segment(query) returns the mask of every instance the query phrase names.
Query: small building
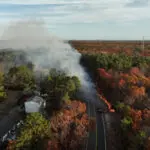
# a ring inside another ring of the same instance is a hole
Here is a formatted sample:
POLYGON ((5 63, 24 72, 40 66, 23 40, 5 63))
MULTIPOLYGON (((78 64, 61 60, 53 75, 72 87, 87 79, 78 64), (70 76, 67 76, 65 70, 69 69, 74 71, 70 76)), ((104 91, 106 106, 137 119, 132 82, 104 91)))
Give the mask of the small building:
POLYGON ((42 97, 38 96, 34 96, 30 98, 24 103, 25 111, 26 113, 41 112, 43 111, 46 106, 46 102, 45 101, 42 97))

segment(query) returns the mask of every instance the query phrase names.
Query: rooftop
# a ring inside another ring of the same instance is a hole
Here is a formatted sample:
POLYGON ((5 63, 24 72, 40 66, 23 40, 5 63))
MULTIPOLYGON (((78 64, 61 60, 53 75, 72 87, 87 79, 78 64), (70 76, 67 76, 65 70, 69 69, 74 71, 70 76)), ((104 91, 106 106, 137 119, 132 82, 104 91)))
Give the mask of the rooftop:
POLYGON ((33 102, 37 102, 35 103, 42 104, 40 103, 45 101, 44 100, 42 97, 38 96, 32 96, 34 97, 29 98, 28 102, 32 101, 33 102))

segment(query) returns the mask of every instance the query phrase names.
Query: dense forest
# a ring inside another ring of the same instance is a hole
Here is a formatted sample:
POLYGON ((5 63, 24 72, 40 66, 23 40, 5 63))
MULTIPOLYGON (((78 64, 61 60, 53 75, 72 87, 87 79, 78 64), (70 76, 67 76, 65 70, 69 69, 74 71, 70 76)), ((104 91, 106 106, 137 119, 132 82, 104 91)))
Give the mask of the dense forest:
MULTIPOLYGON (((77 96, 77 94, 81 86, 81 82, 77 76, 68 76, 65 72, 59 71, 53 68, 49 70, 49 74, 41 78, 40 81, 35 77, 34 66, 31 62, 27 62, 24 54, 20 53, 17 53, 17 59, 15 54, 9 51, 8 55, 5 53, 1 53, 2 56, 1 65, 7 61, 12 65, 7 65, 5 69, 1 69, 0 78, 0 102, 7 101, 7 91, 10 90, 33 91, 38 89, 42 94, 46 94, 46 103, 45 114, 35 113, 28 114, 25 119, 23 125, 17 135, 16 140, 10 141, 7 145, 8 150, 22 149, 51 150, 66 150, 85 149, 85 142, 88 137, 89 130, 90 132, 92 119, 88 116, 86 103, 77 96), (24 61, 19 61, 20 65, 14 65, 14 60, 18 61, 18 56, 24 61)), ((149 150, 150 148, 149 142, 150 136, 150 71, 150 58, 137 55, 129 56, 122 52, 117 54, 82 54, 81 61, 80 63, 85 67, 95 83, 99 99, 104 101, 107 104, 108 112, 113 113, 117 113, 120 117, 121 136, 122 138, 122 149, 126 150, 130 149, 137 150, 149 150)))
POLYGON ((123 53, 115 54, 105 54, 101 53, 99 54, 83 54, 82 57, 81 62, 88 70, 95 81, 100 98, 104 100, 107 104, 108 108, 110 112, 114 112, 120 115, 121 119, 120 121, 122 140, 123 145, 121 149, 128 150, 126 149, 141 150, 148 150, 150 149, 149 145, 150 141, 149 142, 150 136, 150 95, 150 58, 148 57, 134 55, 130 56, 123 53))
POLYGON ((2 56, 1 65, 8 67, 1 70, 0 79, 1 88, 0 94, 0 98, 1 102, 7 101, 7 90, 20 90, 24 92, 28 92, 36 90, 40 90, 41 95, 46 93, 45 101, 46 99, 46 106, 44 114, 38 113, 32 113, 27 115, 22 126, 17 134, 16 140, 10 140, 8 144, 6 149, 10 150, 21 149, 34 149, 38 150, 44 149, 46 150, 51 149, 55 150, 68 149, 85 149, 85 141, 87 140, 89 128, 89 119, 87 112, 86 104, 82 101, 78 99, 76 94, 81 86, 80 80, 75 76, 68 76, 65 72, 59 71, 53 68, 49 70, 49 74, 41 78, 36 78, 36 75, 34 71, 34 65, 26 60, 26 54, 19 52, 15 53, 11 52, 1 53, 2 56), (17 62, 19 57, 19 65, 13 61, 17 60, 17 62), (12 65, 6 66, 6 61, 7 61, 12 65))

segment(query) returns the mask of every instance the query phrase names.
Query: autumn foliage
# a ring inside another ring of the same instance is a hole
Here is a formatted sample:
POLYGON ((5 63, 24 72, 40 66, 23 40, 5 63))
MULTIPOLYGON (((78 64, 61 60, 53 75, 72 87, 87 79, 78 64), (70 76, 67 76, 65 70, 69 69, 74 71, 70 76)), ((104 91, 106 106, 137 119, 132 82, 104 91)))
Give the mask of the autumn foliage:
POLYGON ((138 68, 134 67, 127 73, 120 73, 111 71, 111 73, 107 73, 109 72, 102 68, 99 68, 97 71, 97 84, 99 89, 105 90, 110 89, 116 91, 113 89, 118 89, 118 91, 119 91, 125 95, 131 98, 137 99, 142 97, 146 96, 146 91, 149 87, 150 89, 150 78, 145 76, 144 75, 138 68))
POLYGON ((134 42, 128 41, 97 41, 98 40, 92 41, 77 40, 73 41, 69 41, 73 47, 79 51, 81 53, 94 54, 105 53, 109 54, 118 53, 121 51, 129 55, 133 55, 135 49, 139 49, 141 55, 148 56, 150 56, 149 47, 149 42, 145 42, 145 50, 141 52, 141 40, 137 41, 132 41, 134 42))
MULTIPOLYGON (((57 146, 55 147, 59 147, 60 146, 67 150, 68 149, 72 150, 82 146, 84 140, 87 136, 88 128, 89 123, 87 114, 86 113, 86 107, 85 103, 82 103, 78 101, 68 101, 70 102, 66 102, 60 112, 53 116, 50 121, 51 123, 51 128, 53 135, 55 139, 55 141, 53 144, 53 141, 50 142, 49 147, 50 147, 55 143, 57 146)), ((47 150, 49 150, 48 148, 47 150)))
POLYGON ((101 99, 102 100, 107 104, 108 108, 109 111, 113 110, 113 107, 117 108, 116 112, 119 112, 122 117, 122 126, 125 130, 124 135, 127 139, 123 142, 130 145, 127 147, 133 149, 139 149, 137 148, 143 149, 139 146, 141 146, 145 147, 146 150, 150 150, 149 139, 148 137, 147 140, 147 144, 146 142, 144 146, 145 137, 145 132, 148 132, 147 127, 149 127, 150 125, 150 103, 148 95, 149 94, 148 92, 150 88, 150 77, 144 74, 139 68, 135 67, 134 67, 129 70, 124 72, 120 72, 110 69, 112 70, 108 70, 101 68, 97 69, 97 90, 101 99))
POLYGON ((150 126, 150 110, 149 109, 145 109, 142 111, 142 115, 144 122, 145 125, 150 126))
POLYGON ((89 125, 89 120, 88 116, 86 112, 86 104, 76 100, 72 101, 69 101, 65 102, 60 111, 54 113, 50 120, 46 120, 39 114, 32 114, 28 115, 23 128, 22 128, 20 136, 18 137, 16 141, 10 141, 7 147, 7 150, 14 150, 15 148, 22 149, 22 148, 33 149, 54 150, 74 150, 79 149, 85 146, 85 143, 88 137, 89 125))
POLYGON ((131 108, 129 114, 132 119, 133 123, 132 121, 132 128, 133 130, 137 130, 140 129, 140 124, 142 120, 142 111, 140 110, 136 110, 131 108))

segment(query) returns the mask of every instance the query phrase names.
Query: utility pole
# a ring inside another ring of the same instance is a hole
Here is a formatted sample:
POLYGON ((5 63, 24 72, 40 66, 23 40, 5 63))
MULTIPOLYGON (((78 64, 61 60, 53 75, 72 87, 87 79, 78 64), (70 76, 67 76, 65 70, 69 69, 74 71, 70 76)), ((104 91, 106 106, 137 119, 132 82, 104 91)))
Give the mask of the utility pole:
POLYGON ((144 53, 145 45, 144 41, 144 37, 143 35, 142 43, 141 48, 142 46, 143 55, 144 53))
POLYGON ((143 53, 144 51, 144 47, 145 49, 144 44, 144 35, 143 38, 143 53))

